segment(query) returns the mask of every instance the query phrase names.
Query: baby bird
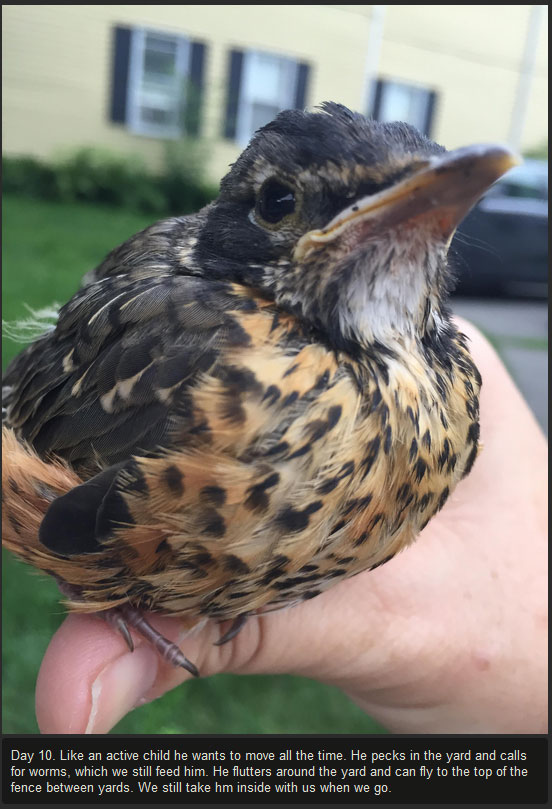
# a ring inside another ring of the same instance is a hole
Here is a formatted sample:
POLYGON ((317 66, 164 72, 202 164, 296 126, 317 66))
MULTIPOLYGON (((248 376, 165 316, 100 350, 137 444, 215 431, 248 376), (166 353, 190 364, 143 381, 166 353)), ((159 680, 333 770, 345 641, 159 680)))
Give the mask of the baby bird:
POLYGON ((475 146, 448 152, 405 123, 377 123, 332 102, 314 112, 284 111, 257 133, 221 183, 219 198, 196 214, 163 220, 129 239, 86 276, 79 291, 60 310, 56 324, 12 361, 4 378, 3 483, 4 544, 23 559, 56 578, 73 611, 98 612, 120 629, 132 649, 129 626, 145 635, 168 661, 198 673, 192 661, 148 624, 142 612, 233 621, 219 644, 236 635, 248 616, 313 598, 332 584, 386 562, 412 542, 471 468, 478 452, 478 397, 481 379, 445 302, 452 281, 446 253, 456 226, 489 185, 517 162, 504 146, 475 146))

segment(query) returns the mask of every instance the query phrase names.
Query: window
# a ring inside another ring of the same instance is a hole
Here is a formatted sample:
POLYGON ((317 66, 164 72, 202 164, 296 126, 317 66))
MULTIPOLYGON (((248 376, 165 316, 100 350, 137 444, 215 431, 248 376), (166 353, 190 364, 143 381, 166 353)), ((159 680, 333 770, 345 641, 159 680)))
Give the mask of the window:
POLYGON ((425 134, 430 136, 436 97, 436 93, 419 86, 405 83, 385 80, 377 80, 373 108, 371 112, 373 118, 381 122, 402 121, 412 124, 425 134))
POLYGON ((139 134, 170 137, 178 137, 184 129, 183 119, 186 99, 189 58, 189 42, 182 38, 160 35, 142 30, 134 30, 131 47, 127 103, 127 122, 130 129, 139 134))
POLYGON ((125 124, 132 132, 153 137, 176 138, 184 134, 197 134, 198 128, 199 100, 202 84, 204 53, 204 45, 175 34, 142 29, 117 27, 115 31, 115 42, 112 81, 111 119, 115 122, 125 124))
POLYGON ((281 110, 293 107, 295 100, 295 90, 297 71, 297 63, 287 59, 260 52, 248 52, 244 61, 243 83, 238 113, 236 140, 244 146, 256 130, 273 119, 281 110))
POLYGON ((305 106, 306 87, 309 69, 307 65, 286 57, 258 51, 241 51, 233 50, 230 55, 229 89, 225 127, 225 137, 236 140, 241 145, 246 145, 256 130, 273 119, 280 110, 292 108, 301 108, 305 106))

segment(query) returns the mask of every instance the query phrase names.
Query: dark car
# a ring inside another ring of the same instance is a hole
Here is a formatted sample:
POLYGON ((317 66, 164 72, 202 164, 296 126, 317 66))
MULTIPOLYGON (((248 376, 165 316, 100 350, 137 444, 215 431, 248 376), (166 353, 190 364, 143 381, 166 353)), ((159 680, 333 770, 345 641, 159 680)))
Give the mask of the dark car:
POLYGON ((548 220, 548 168, 545 162, 527 159, 523 164, 512 169, 490 189, 461 224, 451 246, 453 262, 459 276, 455 294, 464 295, 546 297, 548 290, 548 220))

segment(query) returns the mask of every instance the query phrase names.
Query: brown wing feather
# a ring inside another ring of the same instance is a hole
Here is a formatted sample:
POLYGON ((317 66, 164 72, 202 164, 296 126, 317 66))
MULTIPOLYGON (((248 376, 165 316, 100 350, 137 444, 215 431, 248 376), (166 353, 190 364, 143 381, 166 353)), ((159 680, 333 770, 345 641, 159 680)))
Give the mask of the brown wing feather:
POLYGON ((231 285, 183 276, 159 275, 136 280, 123 276, 109 277, 84 288, 61 311, 56 329, 34 344, 11 364, 5 376, 5 384, 10 391, 7 401, 7 422, 21 438, 30 442, 42 457, 53 454, 65 459, 85 477, 108 465, 124 460, 137 451, 151 451, 169 444, 171 432, 186 433, 195 427, 186 392, 197 377, 217 363, 219 346, 225 343, 237 345, 244 339, 234 314, 255 306, 253 301, 235 294, 231 285))

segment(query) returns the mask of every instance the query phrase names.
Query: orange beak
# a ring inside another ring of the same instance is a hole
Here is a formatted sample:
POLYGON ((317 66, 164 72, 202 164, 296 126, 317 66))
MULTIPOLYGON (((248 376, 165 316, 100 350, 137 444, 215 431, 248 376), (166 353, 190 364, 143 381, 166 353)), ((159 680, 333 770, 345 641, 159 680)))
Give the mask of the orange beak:
POLYGON ((450 241, 457 226, 487 189, 508 170, 522 161, 505 146, 491 144, 466 147, 416 163, 416 169, 413 174, 380 192, 358 200, 335 216, 323 229, 308 232, 299 240, 293 257, 298 261, 317 248, 342 238, 348 239, 350 233, 352 244, 357 244, 371 238, 375 238, 396 225, 423 217, 426 222, 429 218, 433 227, 446 243, 450 241))

